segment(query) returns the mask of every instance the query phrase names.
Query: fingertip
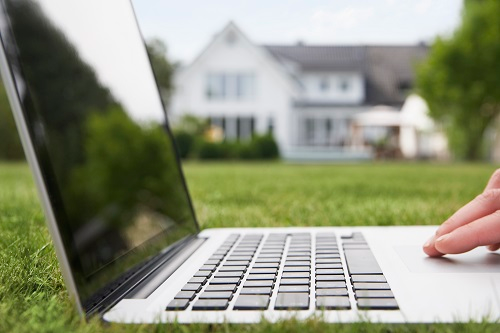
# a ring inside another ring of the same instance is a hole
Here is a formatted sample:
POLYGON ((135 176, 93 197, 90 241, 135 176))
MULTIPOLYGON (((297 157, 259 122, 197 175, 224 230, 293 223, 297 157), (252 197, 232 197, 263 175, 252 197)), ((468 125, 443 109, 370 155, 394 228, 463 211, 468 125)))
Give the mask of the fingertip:
POLYGON ((434 246, 437 251, 444 254, 456 254, 465 252, 469 250, 469 245, 465 242, 460 240, 460 238, 456 235, 446 234, 436 239, 434 246))
POLYGON ((432 236, 423 246, 423 252, 429 256, 432 257, 438 257, 443 255, 443 253, 439 252, 435 247, 434 242, 435 236, 432 236))
POLYGON ((499 248, 500 250, 500 244, 494 244, 487 246, 488 250, 494 252, 498 250, 499 248))

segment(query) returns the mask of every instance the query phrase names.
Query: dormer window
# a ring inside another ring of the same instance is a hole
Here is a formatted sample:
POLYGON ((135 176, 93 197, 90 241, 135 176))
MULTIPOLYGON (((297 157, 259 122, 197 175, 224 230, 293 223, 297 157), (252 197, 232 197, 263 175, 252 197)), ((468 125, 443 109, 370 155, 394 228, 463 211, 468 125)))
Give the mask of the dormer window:
POLYGON ((327 77, 323 77, 325 78, 320 79, 320 81, 319 85, 320 91, 325 92, 329 90, 330 88, 330 83, 328 78, 327 77))
POLYGON ((339 90, 343 92, 345 92, 349 90, 350 88, 350 83, 348 79, 346 78, 342 78, 339 83, 339 90))

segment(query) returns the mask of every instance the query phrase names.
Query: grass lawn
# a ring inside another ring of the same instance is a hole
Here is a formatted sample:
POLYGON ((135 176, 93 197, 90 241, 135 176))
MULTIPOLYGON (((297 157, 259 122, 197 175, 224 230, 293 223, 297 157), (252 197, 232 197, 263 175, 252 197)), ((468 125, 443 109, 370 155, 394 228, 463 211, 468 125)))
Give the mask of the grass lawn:
MULTIPOLYGON (((202 164, 188 163, 184 168, 201 227, 301 226, 328 225, 394 225, 439 224, 454 211, 481 191, 495 166, 483 164, 463 164, 451 165, 429 164, 395 164, 319 165, 253 164, 202 164)), ((86 323, 76 315, 68 299, 28 167, 24 164, 0 164, 0 332, 156 332, 171 331, 194 332, 429 332, 499 332, 500 325, 484 323, 419 325, 325 324, 318 320, 303 322, 286 321, 276 324, 263 323, 256 325, 171 325, 156 326, 105 325, 96 320, 86 323)))

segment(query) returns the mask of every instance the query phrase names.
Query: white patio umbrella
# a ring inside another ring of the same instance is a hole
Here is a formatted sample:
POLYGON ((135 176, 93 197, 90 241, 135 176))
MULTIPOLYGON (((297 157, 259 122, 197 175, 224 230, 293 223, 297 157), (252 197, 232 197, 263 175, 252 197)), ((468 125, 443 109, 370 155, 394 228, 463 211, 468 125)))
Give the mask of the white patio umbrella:
POLYGON ((379 105, 381 106, 376 106, 369 110, 365 112, 359 113, 354 116, 354 125, 362 127, 399 127, 402 123, 402 119, 401 114, 396 108, 383 105, 379 105))

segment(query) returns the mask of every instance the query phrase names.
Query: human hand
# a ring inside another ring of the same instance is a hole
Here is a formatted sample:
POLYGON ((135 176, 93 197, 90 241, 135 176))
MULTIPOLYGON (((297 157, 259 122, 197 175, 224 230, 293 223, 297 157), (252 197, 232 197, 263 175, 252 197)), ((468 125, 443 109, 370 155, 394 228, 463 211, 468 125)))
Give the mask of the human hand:
POLYGON ((484 191, 474 199, 456 212, 438 228, 435 234, 424 244, 423 249, 426 254, 432 257, 441 256, 447 254, 454 254, 466 252, 480 246, 488 246, 489 251, 495 251, 500 249, 500 169, 498 169, 492 175, 484 191))

